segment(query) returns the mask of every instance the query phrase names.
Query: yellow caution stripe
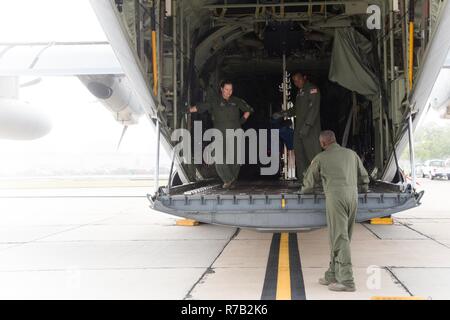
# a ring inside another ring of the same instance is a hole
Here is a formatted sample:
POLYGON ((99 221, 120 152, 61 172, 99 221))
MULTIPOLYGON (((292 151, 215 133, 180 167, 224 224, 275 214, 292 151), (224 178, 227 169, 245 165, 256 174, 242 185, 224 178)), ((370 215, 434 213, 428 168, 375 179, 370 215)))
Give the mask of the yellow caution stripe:
POLYGON ((385 217, 383 218, 374 218, 370 220, 370 224, 375 225, 393 225, 394 223, 393 218, 389 217, 385 217))
POLYGON ((429 300, 425 298, 417 296, 374 296, 370 299, 373 300, 429 300))
POLYGON ((199 222, 195 220, 191 219, 179 219, 181 220, 177 220, 176 223, 177 226, 195 226, 199 225, 199 222))

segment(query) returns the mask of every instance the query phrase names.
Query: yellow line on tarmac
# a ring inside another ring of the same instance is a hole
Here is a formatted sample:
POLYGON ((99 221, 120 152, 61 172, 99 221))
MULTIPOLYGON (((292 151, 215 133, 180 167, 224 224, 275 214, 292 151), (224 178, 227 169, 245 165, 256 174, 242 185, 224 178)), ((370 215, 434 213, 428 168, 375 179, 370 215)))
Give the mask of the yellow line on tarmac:
POLYGON ((280 242, 279 255, 278 272, 277 285, 276 300, 291 300, 290 262, 289 259, 289 233, 282 233, 281 235, 280 242))

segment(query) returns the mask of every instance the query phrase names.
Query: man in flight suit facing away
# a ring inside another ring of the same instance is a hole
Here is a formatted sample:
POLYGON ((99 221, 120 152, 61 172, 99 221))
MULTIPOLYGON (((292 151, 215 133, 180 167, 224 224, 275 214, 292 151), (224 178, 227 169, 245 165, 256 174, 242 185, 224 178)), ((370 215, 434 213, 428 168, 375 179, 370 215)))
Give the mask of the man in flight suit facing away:
POLYGON ((292 79, 295 85, 299 90, 297 94, 294 107, 281 112, 281 116, 288 117, 296 117, 295 121, 294 136, 294 144, 295 158, 297 177, 300 182, 303 180, 304 174, 308 167, 311 161, 321 150, 319 142, 317 138, 321 132, 320 117, 320 92, 317 86, 308 81, 306 77, 300 72, 293 73, 292 79))
POLYGON ((326 213, 331 253, 329 268, 325 273, 324 278, 319 279, 319 283, 327 286, 331 291, 355 291, 355 287, 352 270, 350 247, 350 243, 357 210, 359 184, 362 192, 368 192, 369 176, 358 155, 352 150, 342 147, 336 143, 334 131, 323 131, 320 135, 320 144, 324 151, 318 154, 311 163, 304 178, 302 193, 312 193, 315 187, 321 179, 326 199, 326 213))
POLYGON ((208 111, 211 115, 213 121, 214 127, 222 133, 224 141, 223 152, 223 164, 216 163, 215 166, 217 173, 223 182, 223 188, 227 189, 233 187, 238 177, 240 169, 240 165, 236 161, 236 142, 231 139, 226 140, 226 129, 241 129, 241 123, 245 122, 253 111, 253 109, 242 99, 232 96, 233 90, 233 85, 231 81, 227 80, 221 83, 221 93, 208 101, 189 108, 189 112, 198 112, 200 113, 208 111), (233 163, 226 163, 226 152, 230 150, 230 148, 234 148, 235 162, 233 163), (241 111, 243 112, 243 117, 239 116, 241 111))

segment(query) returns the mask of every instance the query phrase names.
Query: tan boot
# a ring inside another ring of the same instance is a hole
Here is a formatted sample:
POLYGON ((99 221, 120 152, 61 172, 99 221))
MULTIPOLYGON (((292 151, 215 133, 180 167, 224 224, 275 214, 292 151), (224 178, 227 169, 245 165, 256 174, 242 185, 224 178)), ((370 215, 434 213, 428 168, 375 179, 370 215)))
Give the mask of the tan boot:
POLYGON ((352 292, 356 291, 356 288, 353 286, 347 286, 340 283, 332 283, 328 285, 328 289, 331 291, 342 292, 352 292))
POLYGON ((331 283, 335 283, 337 282, 336 280, 330 281, 329 281, 325 278, 320 278, 318 282, 319 282, 319 284, 327 286, 331 284, 331 283))
POLYGON ((232 184, 232 182, 225 182, 222 187, 224 189, 230 189, 230 188, 232 184))

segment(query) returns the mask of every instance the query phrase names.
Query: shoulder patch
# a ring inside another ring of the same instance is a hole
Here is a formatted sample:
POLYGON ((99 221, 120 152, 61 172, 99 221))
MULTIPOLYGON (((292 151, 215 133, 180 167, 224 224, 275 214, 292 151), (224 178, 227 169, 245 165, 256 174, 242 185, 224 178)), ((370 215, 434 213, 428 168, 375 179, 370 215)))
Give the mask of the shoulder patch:
POLYGON ((310 90, 310 94, 317 94, 318 93, 318 89, 317 88, 313 88, 310 90))

